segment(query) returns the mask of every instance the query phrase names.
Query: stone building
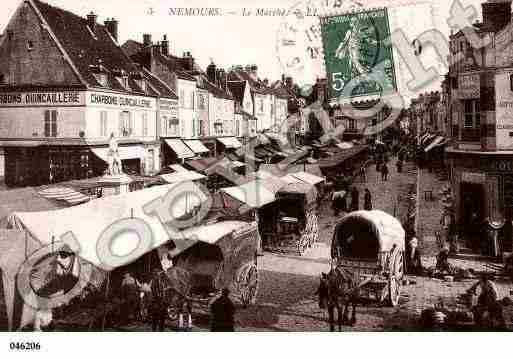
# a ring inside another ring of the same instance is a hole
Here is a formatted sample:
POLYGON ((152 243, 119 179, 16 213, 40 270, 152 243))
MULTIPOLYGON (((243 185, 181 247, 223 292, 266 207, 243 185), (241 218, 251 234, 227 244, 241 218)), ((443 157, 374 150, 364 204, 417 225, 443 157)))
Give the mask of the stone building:
MULTIPOLYGON (((450 176, 456 217, 464 236, 476 247, 483 246, 485 240, 477 238, 484 220, 501 223, 505 219, 511 219, 513 212, 513 26, 511 20, 511 1, 494 2, 488 1, 482 4, 483 22, 474 24, 472 29, 481 39, 485 40, 485 46, 478 48, 472 46, 461 30, 450 37, 450 71, 448 76, 450 97, 449 106, 453 145, 446 150, 451 172, 450 176)), ((511 237, 502 243, 504 251, 511 251, 511 237)))
POLYGON ((114 135, 119 141, 119 149, 124 172, 145 174, 158 171, 160 166, 160 150, 156 135, 156 120, 162 104, 176 102, 177 98, 174 92, 156 76, 134 64, 121 49, 117 41, 119 23, 113 19, 107 19, 103 25, 98 23, 96 14, 91 13, 85 18, 36 0, 24 0, 19 6, 0 38, 0 139, 0 145, 5 157, 5 181, 7 185, 31 185, 85 178, 102 174, 106 166, 109 136, 114 135))

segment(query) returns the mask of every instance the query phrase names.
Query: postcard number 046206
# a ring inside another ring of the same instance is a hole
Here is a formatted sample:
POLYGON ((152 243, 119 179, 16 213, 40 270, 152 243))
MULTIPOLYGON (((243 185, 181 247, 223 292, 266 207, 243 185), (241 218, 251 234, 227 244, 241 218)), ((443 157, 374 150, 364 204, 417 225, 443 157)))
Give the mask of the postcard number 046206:
POLYGON ((40 350, 41 348, 40 343, 38 342, 10 342, 10 350, 23 351, 28 350, 26 351, 40 350))

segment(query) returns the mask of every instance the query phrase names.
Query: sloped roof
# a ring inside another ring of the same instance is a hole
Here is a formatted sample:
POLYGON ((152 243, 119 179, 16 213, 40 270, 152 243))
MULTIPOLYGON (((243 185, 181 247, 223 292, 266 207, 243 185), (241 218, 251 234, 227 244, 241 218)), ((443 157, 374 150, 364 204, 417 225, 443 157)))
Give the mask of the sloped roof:
POLYGON ((128 56, 132 56, 138 53, 144 48, 143 44, 134 40, 129 39, 121 46, 122 48, 128 56))
POLYGON ((86 84, 92 87, 101 87, 94 76, 91 67, 98 65, 100 60, 101 65, 109 71, 109 88, 123 92, 127 92, 144 93, 133 80, 129 79, 129 85, 130 89, 125 89, 115 78, 111 71, 122 70, 128 74, 139 71, 123 50, 118 45, 104 26, 97 23, 95 27, 94 31, 87 26, 87 20, 68 11, 58 8, 37 0, 32 0, 32 2, 49 26, 55 37, 69 57, 71 61, 86 84))
POLYGON ((217 98, 232 100, 233 100, 233 96, 229 93, 223 89, 211 83, 205 75, 202 75, 202 85, 206 90, 217 98))
POLYGON ((236 81, 229 81, 228 80, 227 85, 231 92, 234 98, 238 103, 242 105, 243 100, 246 86, 246 81, 238 80, 236 81))

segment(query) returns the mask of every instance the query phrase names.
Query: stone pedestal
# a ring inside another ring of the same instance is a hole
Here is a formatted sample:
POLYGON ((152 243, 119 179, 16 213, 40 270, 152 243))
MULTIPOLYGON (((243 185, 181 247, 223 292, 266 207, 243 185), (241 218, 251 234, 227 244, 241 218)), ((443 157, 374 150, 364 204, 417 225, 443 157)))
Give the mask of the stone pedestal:
POLYGON ((106 175, 102 177, 98 180, 98 184, 101 186, 102 190, 103 196, 107 196, 123 194, 129 192, 129 184, 133 182, 133 181, 128 175, 124 174, 118 175, 106 175))

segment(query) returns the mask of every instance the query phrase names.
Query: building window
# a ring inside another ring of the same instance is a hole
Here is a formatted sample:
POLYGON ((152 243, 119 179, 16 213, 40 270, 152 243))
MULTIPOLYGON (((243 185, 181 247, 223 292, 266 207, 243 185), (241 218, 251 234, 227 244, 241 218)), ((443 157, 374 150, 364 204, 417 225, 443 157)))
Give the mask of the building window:
POLYGON ((260 99, 259 108, 260 112, 263 113, 264 111, 264 103, 263 99, 260 99))
POLYGON ((27 43, 27 49, 28 51, 32 51, 34 47, 34 44, 32 40, 28 40, 27 43))
POLYGON ((102 137, 106 137, 107 135, 107 111, 101 111, 100 114, 100 136, 102 137))
POLYGON ((513 74, 511 74, 510 77, 510 90, 513 91, 513 74))
POLYGON ((354 119, 347 119, 347 129, 350 131, 355 131, 356 129, 356 120, 354 119))
POLYGON ((223 133, 223 125, 221 121, 222 120, 218 120, 214 125, 214 129, 215 135, 222 135, 223 133))
POLYGON ((128 76, 121 76, 123 77, 118 77, 116 78, 120 84, 124 89, 129 89, 129 87, 128 76))
POLYGON ((469 128, 480 129, 480 105, 478 100, 464 100, 464 128, 469 128))
POLYGON ((205 108, 205 97, 203 95, 199 94, 198 95, 198 107, 200 110, 204 110, 205 108))
POLYGON ((272 118, 274 115, 274 106, 275 105, 271 104, 270 109, 270 114, 272 118))
POLYGON ((46 110, 44 114, 44 125, 45 137, 57 137, 57 111, 55 110, 46 110))
POLYGON ((130 136, 132 132, 131 119, 130 112, 126 111, 122 111, 120 114, 119 123, 119 137, 126 137, 130 136))
POLYGON ((175 118, 173 118, 167 120, 168 132, 169 135, 174 136, 178 136, 179 132, 179 120, 175 118))
POLYGON ((143 113, 142 118, 142 136, 144 137, 148 136, 148 115, 147 113, 143 113))
POLYGON ((7 83, 6 78, 7 77, 3 74, 0 74, 0 85, 6 84, 7 83))
POLYGON ((196 108, 195 107, 195 93, 193 92, 191 92, 190 107, 192 109, 196 108))
POLYGON ((235 123, 236 129, 235 133, 236 132, 235 136, 236 135, 238 137, 240 137, 240 121, 236 121, 235 123))
POLYGON ((204 122, 205 124, 204 120, 201 120, 201 118, 198 122, 198 136, 201 136, 199 137, 205 136, 204 129, 204 122))
POLYGON ((184 90, 180 90, 180 95, 179 93, 180 101, 180 107, 184 108, 185 106, 185 94, 184 90))

